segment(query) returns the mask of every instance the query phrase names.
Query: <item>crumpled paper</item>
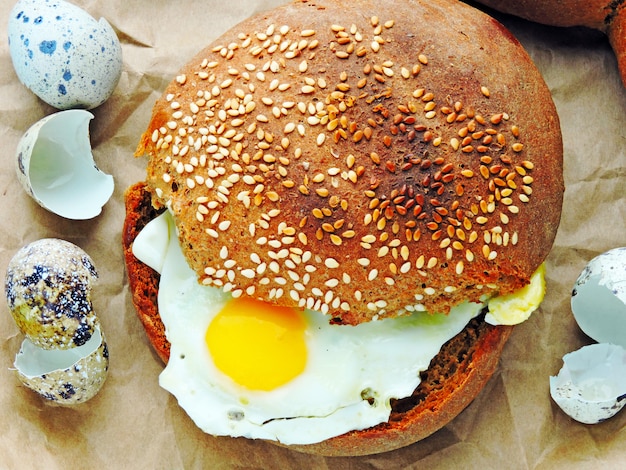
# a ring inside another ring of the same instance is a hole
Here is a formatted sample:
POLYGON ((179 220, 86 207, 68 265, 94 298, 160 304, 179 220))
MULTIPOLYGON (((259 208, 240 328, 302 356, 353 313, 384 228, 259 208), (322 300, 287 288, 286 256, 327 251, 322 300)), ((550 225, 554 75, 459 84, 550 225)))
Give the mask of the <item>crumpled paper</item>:
POLYGON ((561 29, 538 25, 508 16, 496 15, 527 48, 551 89, 561 121, 565 153, 565 205, 555 246, 548 259, 548 293, 542 306, 526 323, 516 327, 505 349, 498 370, 478 398, 447 427, 417 444, 390 453, 356 458, 328 458, 305 455, 263 442, 211 437, 200 432, 168 393, 160 388, 156 379, 163 366, 148 344, 130 301, 121 248, 121 231, 124 215, 123 192, 130 183, 143 179, 145 161, 132 158, 135 146, 149 119, 153 103, 183 64, 224 30, 256 12, 265 10, 286 0, 220 1, 74 0, 96 18, 105 16, 115 29, 123 46, 124 70, 114 96, 95 111, 90 129, 93 154, 100 169, 115 176, 116 190, 100 216, 90 221, 69 221, 45 211, 26 195, 15 177, 14 156, 19 137, 39 118, 54 112, 19 83, 11 64, 5 33, 12 0, 0 3, 0 212, 0 271, 3 275, 10 259, 21 246, 43 237, 59 237, 75 243, 91 254, 101 277, 93 292, 94 305, 108 340, 111 360, 109 377, 99 395, 83 405, 68 409, 46 403, 19 384, 10 369, 22 339, 3 300, 0 304, 0 460, 1 468, 135 468, 139 469, 246 468, 398 469, 467 467, 523 469, 620 467, 626 456, 626 414, 622 413, 604 423, 592 426, 577 423, 562 413, 549 397, 549 376, 558 373, 563 355, 591 342, 576 326, 569 304, 572 285, 587 262, 599 253, 626 244, 626 207, 623 189, 626 176, 626 92, 618 75, 616 61, 604 35, 584 28, 561 29))

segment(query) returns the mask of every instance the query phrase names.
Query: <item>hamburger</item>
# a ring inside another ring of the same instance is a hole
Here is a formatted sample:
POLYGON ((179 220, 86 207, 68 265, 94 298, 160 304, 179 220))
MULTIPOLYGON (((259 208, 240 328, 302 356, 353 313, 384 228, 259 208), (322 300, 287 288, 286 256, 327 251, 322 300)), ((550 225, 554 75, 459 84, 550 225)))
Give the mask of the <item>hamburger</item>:
POLYGON ((135 154, 148 158, 146 180, 127 189, 123 242, 132 299, 151 343, 167 366, 159 379, 202 429, 212 434, 268 439, 301 451, 329 455, 361 455, 392 450, 420 440, 444 426, 475 398, 497 368, 498 359, 513 326, 528 317, 544 296, 543 265, 556 235, 563 198, 562 143, 557 113, 546 84, 521 45, 501 24, 475 9, 455 1, 361 1, 346 3, 327 1, 297 1, 246 20, 205 48, 180 71, 158 101, 135 154), (293 333, 295 346, 261 360, 273 347, 253 344, 261 335, 261 322, 227 331, 213 327, 234 311, 236 326, 261 312, 302 325, 305 333, 293 333), (325 405, 345 392, 354 402, 325 405), (359 372, 379 362, 384 364, 352 382, 359 372), (266 383, 292 367, 298 369, 286 378, 266 383), (219 398, 208 398, 218 388, 219 398))

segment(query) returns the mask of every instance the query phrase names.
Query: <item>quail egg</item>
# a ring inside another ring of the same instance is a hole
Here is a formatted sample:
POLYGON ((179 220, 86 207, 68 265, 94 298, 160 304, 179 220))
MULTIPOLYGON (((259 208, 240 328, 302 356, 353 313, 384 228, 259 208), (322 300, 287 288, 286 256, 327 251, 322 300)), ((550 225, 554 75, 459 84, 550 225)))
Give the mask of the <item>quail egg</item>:
POLYGON ((91 300, 91 285, 97 278, 97 272, 91 259, 82 249, 67 241, 49 238, 36 241, 24 246, 15 254, 9 263, 5 279, 5 292, 9 308, 19 329, 35 346, 45 349, 69 349, 81 346, 88 342, 93 334, 97 322, 91 300))
POLYGON ((110 198, 114 189, 113 177, 102 172, 95 164, 91 149, 89 134, 89 122, 94 117, 90 112, 83 110, 66 110, 45 117, 30 127, 19 142, 16 155, 16 168, 18 179, 27 193, 44 208, 65 218, 77 220, 91 219, 100 214, 104 205, 110 198))
POLYGON ((9 309, 19 329, 25 336, 14 363, 16 373, 22 383, 48 400, 67 405, 84 402, 94 396, 101 388, 107 376, 109 363, 108 348, 99 322, 94 312, 91 300, 91 286, 98 277, 92 259, 81 248, 67 241, 50 238, 35 241, 21 248, 9 262, 5 278, 5 292, 9 309))
POLYGON ((610 250, 595 257, 584 268, 575 282, 572 292, 571 307, 574 318, 581 330, 597 343, 582 348, 563 357, 563 366, 557 376, 550 378, 550 388, 552 397, 562 410, 575 420, 587 424, 599 423, 615 415, 626 403, 626 246, 610 250))
POLYGON ((595 424, 610 418, 620 411, 626 403, 626 350, 620 346, 604 343, 599 343, 586 346, 563 357, 563 366, 558 375, 550 378, 550 389, 552 398, 563 411, 577 421, 587 424, 595 424))
POLYGON ((109 98, 116 87, 122 72, 122 49, 115 31, 105 19, 98 21, 81 8, 63 0, 19 0, 11 11, 8 26, 9 50, 14 68, 20 81, 46 103, 58 109, 82 108, 91 109, 97 107, 109 98))
POLYGON ((16 356, 14 364, 15 370, 20 381, 27 387, 36 392, 44 398, 63 405, 71 405, 84 402, 96 395, 104 383, 108 373, 109 357, 107 345, 99 326, 97 326, 91 338, 82 345, 71 349, 57 350, 44 350, 34 345, 28 338, 24 339, 20 350, 16 356))
POLYGON ((584 333, 596 341, 617 344, 626 348, 626 246, 607 251, 592 259, 583 270, 576 281, 572 292, 571 307, 575 320, 584 333))

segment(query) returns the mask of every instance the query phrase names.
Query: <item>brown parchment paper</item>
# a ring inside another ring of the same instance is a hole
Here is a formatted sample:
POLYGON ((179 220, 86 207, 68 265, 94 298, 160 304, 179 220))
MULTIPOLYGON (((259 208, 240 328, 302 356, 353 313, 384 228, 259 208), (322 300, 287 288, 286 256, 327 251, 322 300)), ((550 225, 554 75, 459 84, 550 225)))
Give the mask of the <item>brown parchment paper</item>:
POLYGON ((606 250, 626 244, 626 207, 623 200, 626 177, 626 92, 619 78, 613 54, 604 35, 585 29, 557 29, 498 15, 528 50, 551 89, 560 115, 564 139, 566 195, 562 221, 554 249, 548 260, 548 293, 540 310, 514 330, 494 377, 476 400, 448 426, 422 442, 394 452, 359 458, 327 458, 304 455, 263 442, 206 436, 198 429, 157 382, 162 365, 148 344, 129 298, 120 243, 125 187, 143 178, 145 162, 132 157, 137 140, 148 122, 152 105, 176 72, 191 56, 229 27, 248 16, 286 0, 152 0, 73 0, 97 18, 104 15, 117 31, 123 45, 124 71, 114 96, 95 111, 90 127, 93 153, 99 168, 115 177, 116 190, 100 216, 90 221, 69 221, 45 211, 27 196, 17 181, 14 168, 15 149, 22 134, 41 117, 54 112, 19 83, 12 67, 6 37, 7 22, 13 0, 0 1, 0 273, 3 277, 10 258, 21 246, 42 237, 58 237, 74 242, 92 255, 101 276, 92 296, 110 349, 110 374, 101 392, 93 400, 72 409, 49 405, 20 385, 10 369, 22 339, 3 299, 0 303, 0 468, 88 469, 93 468, 175 469, 213 468, 430 469, 465 467, 522 469, 622 467, 626 455, 626 412, 596 426, 582 425, 568 418, 550 399, 548 379, 560 370, 563 355, 591 342, 578 328, 570 311, 570 292, 576 278, 589 259, 606 250))

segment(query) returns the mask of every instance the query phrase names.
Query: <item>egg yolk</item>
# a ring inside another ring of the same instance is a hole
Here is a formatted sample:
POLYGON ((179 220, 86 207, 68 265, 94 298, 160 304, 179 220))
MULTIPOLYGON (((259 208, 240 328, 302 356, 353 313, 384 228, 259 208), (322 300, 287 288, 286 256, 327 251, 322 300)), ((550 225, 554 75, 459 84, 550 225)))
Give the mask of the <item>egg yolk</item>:
POLYGON ((493 298, 488 301, 489 315, 496 320, 497 324, 508 325, 513 325, 518 324, 528 319, 533 312, 537 309, 542 302, 546 292, 545 269, 545 263, 542 263, 531 277, 530 283, 517 291, 509 294, 493 298))
POLYGON ((306 364, 307 354, 304 331, 306 324, 299 312, 292 308, 275 306, 258 300, 247 298, 236 298, 228 301, 223 308, 215 317, 207 329, 206 338, 207 347, 217 368, 237 383, 249 389, 255 390, 270 391, 288 382, 299 375, 303 371, 306 364))

